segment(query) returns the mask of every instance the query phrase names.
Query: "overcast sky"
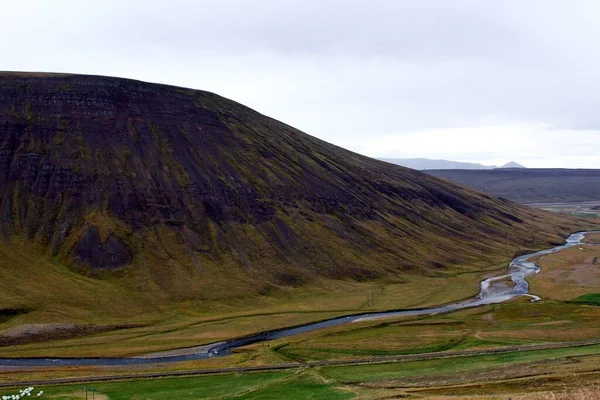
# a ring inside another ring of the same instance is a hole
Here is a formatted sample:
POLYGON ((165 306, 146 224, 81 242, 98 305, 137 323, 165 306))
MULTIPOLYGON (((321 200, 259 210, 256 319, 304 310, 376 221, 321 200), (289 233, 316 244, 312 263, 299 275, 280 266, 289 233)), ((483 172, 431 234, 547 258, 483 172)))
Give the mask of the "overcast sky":
POLYGON ((498 164, 513 160, 530 167, 569 167, 600 168, 600 25, 600 2, 593 0, 363 0, 163 0, 0 0, 0 70, 53 71, 120 76, 214 91, 334 144, 374 157, 425 157, 498 164))

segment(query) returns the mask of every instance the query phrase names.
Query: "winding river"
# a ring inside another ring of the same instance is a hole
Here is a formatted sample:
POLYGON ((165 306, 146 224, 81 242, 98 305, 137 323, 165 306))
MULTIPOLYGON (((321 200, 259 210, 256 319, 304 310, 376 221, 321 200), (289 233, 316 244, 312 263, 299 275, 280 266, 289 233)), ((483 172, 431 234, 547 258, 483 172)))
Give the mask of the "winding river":
POLYGON ((304 325, 263 332, 253 335, 205 346, 200 350, 192 354, 176 355, 164 355, 124 358, 0 358, 0 366, 11 367, 76 366, 92 365, 97 366, 120 366, 141 364, 175 362, 208 358, 228 355, 234 349, 255 343, 287 337, 320 329, 332 327, 353 322, 377 319, 387 317, 429 315, 503 302, 519 296, 529 296, 534 301, 538 301, 539 297, 529 294, 529 286, 526 278, 539 272, 540 268, 532 262, 527 261, 533 257, 550 254, 572 246, 580 244, 586 232, 577 232, 567 237, 566 244, 549 249, 516 257, 510 263, 506 274, 486 279, 480 283, 480 291, 476 298, 446 305, 430 308, 399 310, 349 315, 304 325))

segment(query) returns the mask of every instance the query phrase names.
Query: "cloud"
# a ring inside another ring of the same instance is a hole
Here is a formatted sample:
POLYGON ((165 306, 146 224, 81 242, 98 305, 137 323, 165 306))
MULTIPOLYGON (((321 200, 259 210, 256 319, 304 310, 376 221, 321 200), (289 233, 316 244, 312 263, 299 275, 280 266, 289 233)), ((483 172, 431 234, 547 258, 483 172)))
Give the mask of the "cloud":
POLYGON ((349 146, 361 152, 370 153, 381 158, 414 158, 425 153, 434 159, 443 159, 452 154, 459 161, 479 162, 491 165, 502 165, 512 160, 505 155, 510 154, 528 167, 573 167, 586 168, 588 163, 600 164, 600 154, 597 149, 600 138, 600 131, 588 130, 573 131, 566 129, 554 129, 545 125, 504 125, 500 126, 482 126, 466 128, 450 128, 408 132, 398 135, 372 136, 368 142, 358 141, 349 146))
MULTIPOLYGON (((466 157, 518 159, 526 156, 508 132, 517 128, 522 138, 541 144, 550 136, 564 153, 562 160, 572 166, 600 167, 592 153, 600 148, 593 142, 579 143, 579 137, 600 129, 600 114, 595 110, 600 101, 600 54, 594 50, 600 39, 600 27, 594 17, 600 13, 600 4, 592 0, 506 0, 499 2, 472 0, 264 0, 252 2, 244 0, 102 1, 85 2, 70 0, 5 2, 0 16, 2 68, 10 70, 61 71, 121 76, 210 90, 231 98, 338 145, 358 149, 372 156, 381 152, 373 147, 371 138, 405 138, 395 157, 408 152, 421 157, 436 157, 430 139, 431 131, 453 132, 455 144, 447 144, 444 158, 466 157)), ((549 167, 557 160, 554 147, 544 145, 536 152, 545 158, 534 162, 549 167)))

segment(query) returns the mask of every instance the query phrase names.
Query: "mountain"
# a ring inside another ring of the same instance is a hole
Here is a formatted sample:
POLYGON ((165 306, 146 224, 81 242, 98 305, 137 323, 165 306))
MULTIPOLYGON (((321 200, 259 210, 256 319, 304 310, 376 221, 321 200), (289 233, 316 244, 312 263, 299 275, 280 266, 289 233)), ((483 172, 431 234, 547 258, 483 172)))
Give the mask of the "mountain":
POLYGON ((524 166, 513 161, 510 162, 505 164, 500 167, 501 168, 526 168, 524 166))
POLYGON ((436 170, 441 169, 487 169, 498 168, 495 166, 488 166, 477 163, 462 162, 445 160, 435 160, 423 158, 409 158, 405 159, 391 158, 382 158, 381 160, 394 164, 418 170, 428 170, 432 169, 436 170))
POLYGON ((600 200, 600 169, 539 169, 512 167, 489 170, 472 171, 460 170, 430 170, 426 171, 429 175, 447 179, 490 194, 522 203, 544 203, 589 201, 600 200))
POLYGON ((407 274, 434 276, 479 267, 482 255, 505 258, 518 249, 544 247, 557 241, 580 223, 493 197, 420 172, 361 156, 313 137, 233 101, 208 92, 109 77, 79 75, 0 72, 0 228, 2 232, 0 281, 5 283, 0 298, 6 308, 53 307, 65 313, 86 301, 92 311, 102 303, 120 305, 121 312, 135 312, 132 296, 159 301, 206 301, 266 294, 325 281, 400 280, 407 274))

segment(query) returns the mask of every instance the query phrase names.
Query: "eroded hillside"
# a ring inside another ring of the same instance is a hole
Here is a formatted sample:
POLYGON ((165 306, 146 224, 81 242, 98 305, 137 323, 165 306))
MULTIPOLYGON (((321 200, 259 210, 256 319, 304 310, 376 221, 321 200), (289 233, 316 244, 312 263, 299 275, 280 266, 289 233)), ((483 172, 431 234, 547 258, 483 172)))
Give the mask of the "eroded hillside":
POLYGON ((205 298, 266 292, 271 288, 300 286, 324 278, 357 280, 394 279, 405 273, 432 276, 473 266, 484 257, 508 257, 519 249, 545 247, 576 227, 579 223, 488 196, 419 172, 367 158, 322 141, 225 98, 207 92, 115 78, 75 75, 0 73, 0 223, 5 240, 26 240, 46 249, 47 255, 79 272, 98 277, 133 276, 129 284, 173 298, 205 298))

